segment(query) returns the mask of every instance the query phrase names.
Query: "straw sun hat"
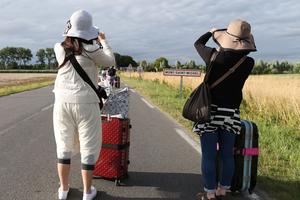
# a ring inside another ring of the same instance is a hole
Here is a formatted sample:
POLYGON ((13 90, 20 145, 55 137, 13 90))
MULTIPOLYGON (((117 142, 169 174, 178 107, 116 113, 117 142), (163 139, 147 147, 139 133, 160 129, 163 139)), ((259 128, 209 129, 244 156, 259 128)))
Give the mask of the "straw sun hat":
POLYGON ((67 27, 63 35, 63 36, 76 37, 81 38, 88 41, 93 39, 97 38, 99 34, 99 30, 97 27, 93 26, 92 18, 91 14, 84 10, 79 10, 75 12, 74 12, 67 23, 67 27))
POLYGON ((221 47, 226 50, 226 49, 230 50, 247 51, 256 51, 256 48, 253 36, 251 33, 251 27, 249 23, 245 21, 238 19, 230 22, 227 29, 223 29, 217 30, 213 33, 213 38, 216 43, 221 47))

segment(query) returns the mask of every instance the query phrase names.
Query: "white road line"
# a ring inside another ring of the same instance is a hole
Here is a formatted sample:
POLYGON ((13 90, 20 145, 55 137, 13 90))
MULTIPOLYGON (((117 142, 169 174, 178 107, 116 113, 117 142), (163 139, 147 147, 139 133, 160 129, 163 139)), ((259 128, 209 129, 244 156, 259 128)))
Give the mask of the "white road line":
POLYGON ((41 109, 41 111, 45 111, 53 107, 54 104, 52 104, 50 105, 45 107, 41 109))
POLYGON ((156 108, 148 102, 148 101, 143 98, 140 99, 145 102, 146 105, 153 109, 156 108))
POLYGON ((202 155, 201 148, 200 150, 200 145, 196 143, 193 139, 188 136, 187 133, 186 134, 183 130, 176 128, 175 127, 175 131, 193 147, 200 155, 202 155))
POLYGON ((50 105, 43 108, 39 111, 25 118, 20 121, 19 121, 11 126, 5 129, 0 131, 0 136, 5 134, 5 133, 19 125, 21 123, 32 118, 36 116, 40 113, 49 109, 54 106, 53 105, 53 104, 50 105))
POLYGON ((136 93, 136 91, 132 89, 130 89, 131 92, 136 93))

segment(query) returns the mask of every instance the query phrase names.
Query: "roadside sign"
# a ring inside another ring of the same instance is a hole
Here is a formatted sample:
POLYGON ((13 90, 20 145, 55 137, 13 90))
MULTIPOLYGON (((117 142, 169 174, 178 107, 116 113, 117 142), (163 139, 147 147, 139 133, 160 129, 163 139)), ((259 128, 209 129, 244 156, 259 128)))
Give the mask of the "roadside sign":
POLYGON ((179 76, 196 77, 200 77, 201 75, 201 71, 199 70, 183 69, 164 69, 163 74, 165 76, 179 76))
POLYGON ((143 69, 142 66, 138 66, 137 68, 138 76, 139 74, 139 79, 143 79, 142 78, 143 69))
POLYGON ((131 73, 133 70, 133 68, 131 64, 129 64, 127 68, 127 73, 128 71, 131 79, 131 73))
POLYGON ((182 97, 183 85, 183 76, 190 77, 199 77, 201 76, 201 72, 200 70, 184 69, 164 69, 163 74, 165 76, 180 76, 180 97, 182 97))
POLYGON ((132 65, 130 63, 127 68, 128 71, 132 71, 133 69, 132 65))

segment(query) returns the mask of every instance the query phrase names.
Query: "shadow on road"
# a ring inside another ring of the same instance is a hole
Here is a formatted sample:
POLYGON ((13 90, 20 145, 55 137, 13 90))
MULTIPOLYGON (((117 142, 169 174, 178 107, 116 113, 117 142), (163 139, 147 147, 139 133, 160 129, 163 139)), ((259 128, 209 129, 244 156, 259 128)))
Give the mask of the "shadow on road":
MULTIPOLYGON (((202 177, 200 174, 182 173, 166 173, 144 172, 129 172, 129 178, 123 181, 124 186, 117 186, 120 188, 116 188, 116 187, 112 181, 111 185, 104 191, 98 191, 97 199, 96 197, 95 200, 158 200, 194 200, 197 193, 202 190, 202 177), (110 191, 118 191, 116 194, 113 192, 113 195, 108 193, 112 192, 110 191), (132 195, 134 197, 129 197, 132 195)), ((71 188, 68 198, 70 200, 82 199, 82 188, 80 189, 71 188)), ((230 199, 234 200, 238 200, 245 199, 242 195, 238 194, 230 195, 230 199)))
POLYGON ((201 179, 202 179, 200 174, 176 173, 169 173, 135 172, 129 172, 129 179, 123 181, 125 185, 120 187, 145 187, 149 188, 149 193, 154 188, 162 197, 158 198, 152 197, 147 196, 147 193, 138 195, 144 198, 115 197, 107 195, 109 194, 103 193, 101 194, 101 198, 110 200, 114 199, 115 200, 154 200, 165 199, 163 200, 172 199, 185 199, 183 200, 195 199, 195 195, 202 189, 201 183, 201 179))
MULTIPOLYGON (((82 189, 81 191, 77 189, 73 188, 70 188, 70 190, 68 196, 68 200, 77 200, 82 199, 82 194, 83 196, 82 189)), ((97 197, 93 200, 100 200, 100 199, 102 200, 102 196, 101 192, 98 191, 97 197)))

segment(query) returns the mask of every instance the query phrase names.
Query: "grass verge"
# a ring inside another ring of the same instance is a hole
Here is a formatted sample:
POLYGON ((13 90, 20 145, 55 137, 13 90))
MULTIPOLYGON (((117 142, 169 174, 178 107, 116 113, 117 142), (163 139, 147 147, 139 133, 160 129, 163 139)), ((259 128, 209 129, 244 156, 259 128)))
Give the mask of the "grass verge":
POLYGON ((30 90, 39 88, 44 87, 50 85, 54 83, 54 79, 52 78, 41 78, 37 80, 34 80, 13 84, 8 85, 0 87, 0 97, 3 96, 30 90))
MULTIPOLYGON (((260 147, 261 153, 259 159, 259 173, 258 184, 259 188, 267 192, 268 195, 279 200, 299 200, 300 182, 300 136, 298 128, 283 122, 282 123, 278 122, 277 118, 273 119, 272 113, 269 113, 270 116, 261 116, 259 111, 251 110, 245 101, 241 105, 241 118, 254 121, 258 125, 260 133, 260 147)), ((179 98, 179 89, 176 89, 166 83, 161 83, 158 81, 139 80, 135 78, 129 78, 122 76, 122 80, 146 97, 147 97, 162 110, 168 113, 177 121, 191 131, 192 123, 181 116, 181 113, 183 105, 191 90, 183 90, 183 98, 179 98)), ((193 135, 196 140, 197 138, 194 133, 193 135)), ((294 125, 294 122, 289 123, 294 125)))

